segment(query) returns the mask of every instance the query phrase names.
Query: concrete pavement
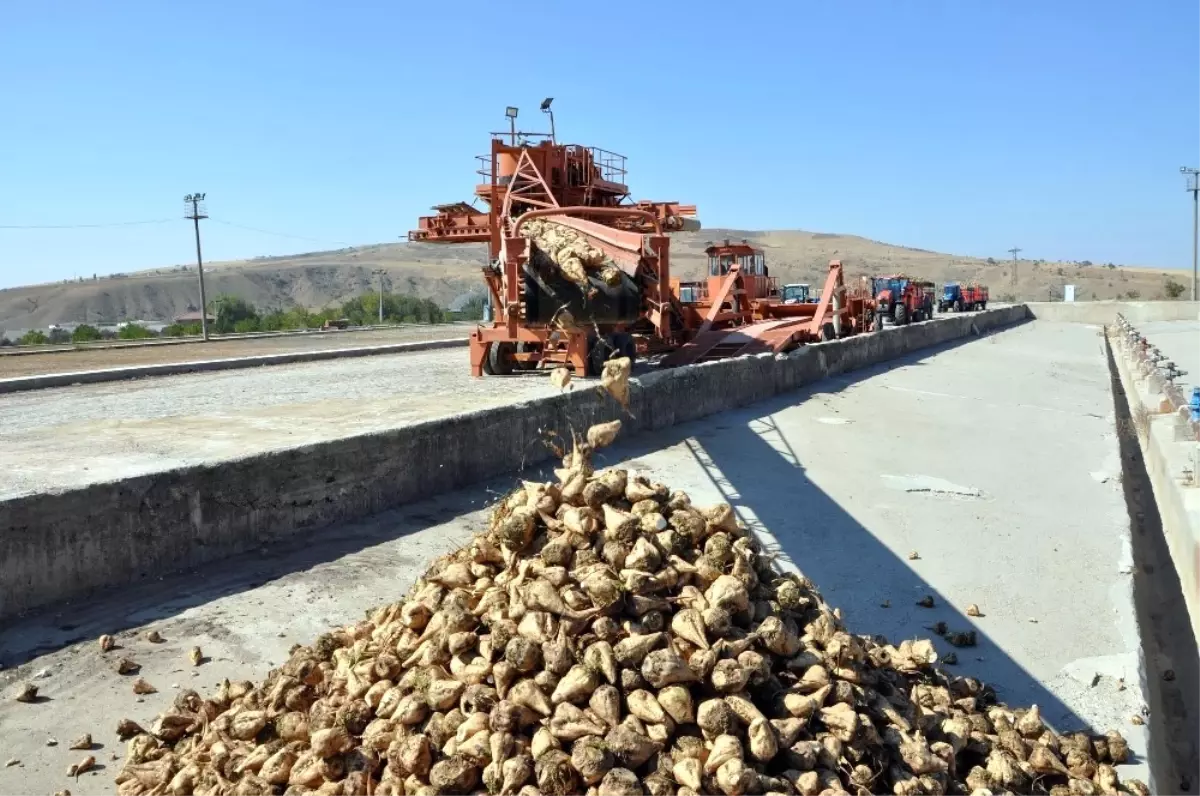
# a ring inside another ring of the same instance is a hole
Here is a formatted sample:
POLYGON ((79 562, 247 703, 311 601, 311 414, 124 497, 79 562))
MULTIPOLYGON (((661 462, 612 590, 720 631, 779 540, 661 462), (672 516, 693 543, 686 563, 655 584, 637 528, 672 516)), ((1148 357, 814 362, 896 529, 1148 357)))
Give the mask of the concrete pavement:
MULTIPOLYGON (((1128 720, 1143 709, 1138 632, 1131 596, 1129 526, 1123 499, 1108 373, 1101 338, 1087 326, 1038 322, 1010 329, 966 345, 909 356, 893 365, 824 380, 811 388, 631 440, 609 451, 607 461, 646 470, 704 502, 728 498, 766 541, 817 583, 831 603, 842 607, 852 631, 900 638, 926 635, 935 621, 980 633, 979 647, 959 651, 958 671, 985 678, 1014 704, 1038 703, 1048 720, 1064 728, 1084 721, 1121 730, 1141 758, 1146 753, 1142 729, 1128 720), (935 596, 934 610, 914 605, 925 593, 935 596), (984 617, 966 617, 968 603, 978 603, 984 617)), ((398 598, 435 554, 463 542, 486 521, 486 507, 517 480, 511 476, 209 566, 190 574, 158 580, 156 573, 76 607, 8 624, 0 636, 1 686, 34 677, 47 701, 32 705, 0 701, 0 735, 10 740, 6 754, 22 764, 0 770, 0 791, 51 792, 65 787, 89 793, 110 792, 122 749, 111 730, 120 716, 147 722, 173 698, 176 686, 206 690, 224 676, 262 678, 294 642, 309 642, 330 625, 358 619, 367 607, 398 598), (118 631, 120 641, 161 693, 139 699, 101 657, 95 638, 118 631), (90 731, 104 747, 96 758, 108 768, 75 784, 67 781, 65 740, 90 731), (197 643, 212 661, 194 670, 184 656, 197 643), (168 641, 154 646, 136 638, 153 627, 168 641)), ((1146 777, 1140 766, 1128 766, 1121 775, 1146 777)))

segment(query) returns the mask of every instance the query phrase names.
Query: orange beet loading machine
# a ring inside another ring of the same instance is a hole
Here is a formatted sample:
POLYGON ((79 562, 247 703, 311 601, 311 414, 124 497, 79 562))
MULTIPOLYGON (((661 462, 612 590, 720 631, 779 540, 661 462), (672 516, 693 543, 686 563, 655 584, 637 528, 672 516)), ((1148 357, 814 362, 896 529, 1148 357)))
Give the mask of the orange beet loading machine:
POLYGON ((474 377, 559 364, 571 367, 577 375, 597 375, 608 357, 666 352, 666 366, 764 351, 781 351, 798 344, 860 332, 865 305, 846 293, 840 262, 832 262, 820 303, 785 306, 760 250, 730 242, 708 248, 709 276, 706 282, 682 282, 671 277, 668 233, 699 230, 695 207, 674 202, 632 201, 626 182, 626 158, 599 148, 557 143, 549 98, 541 106, 550 117, 551 133, 518 133, 514 125, 518 109, 509 107, 510 132, 493 133, 490 154, 481 156, 475 197, 487 205, 486 211, 462 202, 434 207, 435 215, 421 218, 409 241, 437 243, 487 243, 489 262, 483 269, 491 314, 470 334, 470 366, 474 377), (603 279, 597 272, 588 273, 585 286, 573 281, 523 234, 531 222, 549 221, 603 254, 611 266, 603 279))

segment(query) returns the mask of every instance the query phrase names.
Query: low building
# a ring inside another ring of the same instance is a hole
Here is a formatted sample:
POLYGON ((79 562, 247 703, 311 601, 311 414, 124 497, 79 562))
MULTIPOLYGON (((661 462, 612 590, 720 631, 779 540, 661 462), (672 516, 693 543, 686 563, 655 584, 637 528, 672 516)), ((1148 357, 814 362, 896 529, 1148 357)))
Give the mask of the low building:
MULTIPOLYGON (((202 317, 200 311, 194 311, 181 314, 173 318, 173 323, 184 325, 184 324, 201 323, 202 317)), ((210 324, 215 323, 216 319, 214 315, 208 315, 207 320, 210 324)))

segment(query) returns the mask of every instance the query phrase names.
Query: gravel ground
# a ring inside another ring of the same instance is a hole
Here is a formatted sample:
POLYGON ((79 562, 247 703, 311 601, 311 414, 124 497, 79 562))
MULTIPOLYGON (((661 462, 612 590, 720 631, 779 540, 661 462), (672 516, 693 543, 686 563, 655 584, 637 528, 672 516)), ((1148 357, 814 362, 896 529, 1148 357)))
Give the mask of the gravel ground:
MULTIPOLYGON (((1140 760, 1146 755, 1144 729, 1129 722, 1142 708, 1136 625, 1130 592, 1129 530, 1112 419, 1113 405, 1101 342, 1092 328, 1038 322, 934 354, 822 382, 810 389, 626 442, 606 452, 604 463, 624 462, 691 493, 699 503, 728 499, 766 544, 811 577, 856 633, 882 633, 895 640, 929 635, 926 628, 938 621, 979 634, 978 647, 958 650, 957 672, 984 678, 1015 704, 1038 703, 1047 719, 1063 729, 1086 722, 1122 730, 1140 760), (933 610, 914 605, 924 594, 935 598, 933 610), (968 603, 978 603, 984 617, 965 616, 968 603)), ((0 688, 6 694, 25 678, 37 683, 44 701, 30 705, 0 700, 0 736, 6 740, 4 756, 20 763, 0 770, 0 793, 111 793, 124 750, 112 731, 119 717, 147 724, 185 687, 207 692, 224 677, 261 679, 298 642, 308 643, 329 626, 361 619, 364 609, 399 597, 434 556, 463 542, 486 521, 485 507, 514 482, 514 477, 446 495, 177 576, 151 572, 138 582, 86 601, 8 624, 0 632, 0 688), (65 749, 68 740, 86 732, 94 736, 102 769, 73 783, 64 772, 82 754, 65 749), (132 657, 160 692, 139 699, 111 666, 123 654, 132 657), (102 633, 116 633, 123 649, 104 656, 94 641, 102 633), (210 661, 195 669, 185 659, 192 644, 200 645, 210 661), (153 627, 167 640, 155 646, 142 638, 153 627)), ((403 365, 372 380, 375 390, 397 391, 406 376, 403 365)), ((450 355, 448 384, 463 386, 462 360, 450 355)), ((473 397, 502 399, 492 379, 473 397)), ((1121 768, 1122 776, 1145 776, 1144 764, 1121 768)), ((524 390, 526 380, 501 383, 524 390)), ((364 388, 343 374, 343 385, 364 388)), ((392 359, 415 364, 416 355, 392 359)))
POLYGON ((105 369, 142 365, 200 361, 302 351, 320 350, 402 342, 411 342, 468 337, 469 327, 457 324, 432 326, 405 326, 388 329, 359 331, 315 332, 300 335, 181 343, 160 343, 123 348, 100 348, 59 351, 35 354, 0 354, 0 378, 105 369))
POLYGON ((545 373, 531 373, 502 378, 471 379, 467 350, 454 349, 154 378, 0 395, 0 499, 33 492, 59 490, 190 465, 240 458, 269 450, 287 448, 400 426, 440 416, 555 393, 545 373))

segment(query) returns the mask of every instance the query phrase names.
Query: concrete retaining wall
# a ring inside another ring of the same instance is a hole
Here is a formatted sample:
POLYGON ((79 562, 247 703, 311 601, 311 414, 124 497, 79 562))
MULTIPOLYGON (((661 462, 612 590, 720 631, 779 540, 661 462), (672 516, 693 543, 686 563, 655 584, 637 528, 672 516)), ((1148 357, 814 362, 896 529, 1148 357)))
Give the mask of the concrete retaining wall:
POLYGON ((1198 446, 1194 439, 1186 439, 1179 414, 1161 411, 1166 407, 1165 397, 1138 368, 1138 364, 1127 350, 1121 335, 1113 330, 1109 335, 1109 342, 1136 429, 1146 470, 1150 480, 1170 555, 1179 577, 1195 638, 1200 639, 1200 486, 1186 485, 1182 477, 1186 468, 1200 476, 1196 454, 1198 446))
POLYGON ((1029 302, 1025 304, 1032 318, 1039 320, 1082 323, 1100 325, 1115 323, 1117 315, 1121 314, 1131 322, 1194 320, 1200 318, 1200 302, 1180 301, 1088 301, 1084 302, 1029 302))
MULTIPOLYGON (((164 572, 194 566, 254 548, 277 536, 318 533, 322 528, 513 471, 550 457, 541 439, 548 428, 564 434, 619 415, 614 402, 590 389, 459 415, 394 429, 220 464, 171 471, 55 494, 41 494, 0 502, 0 618, 164 572)), ((623 433, 662 428, 758 401, 821 379, 879 363, 922 349, 1026 320, 1026 309, 1019 305, 805 347, 786 355, 749 357, 648 374, 631 383, 631 414, 623 433)))
POLYGON ((378 355, 406 353, 437 349, 467 346, 466 338, 456 339, 397 343, 351 348, 291 352, 232 358, 187 362, 155 364, 69 373, 57 373, 0 379, 0 394, 67 386, 162 376, 308 362, 378 355))

